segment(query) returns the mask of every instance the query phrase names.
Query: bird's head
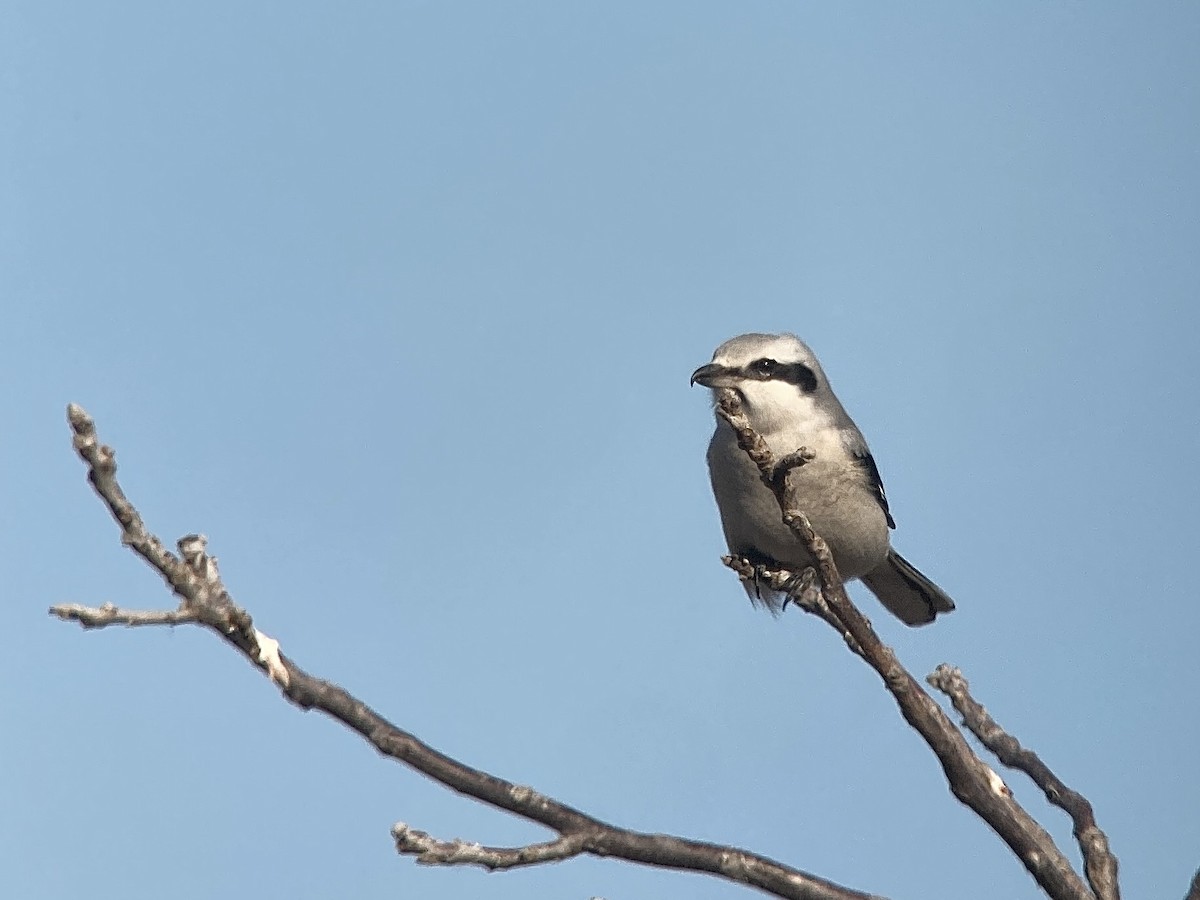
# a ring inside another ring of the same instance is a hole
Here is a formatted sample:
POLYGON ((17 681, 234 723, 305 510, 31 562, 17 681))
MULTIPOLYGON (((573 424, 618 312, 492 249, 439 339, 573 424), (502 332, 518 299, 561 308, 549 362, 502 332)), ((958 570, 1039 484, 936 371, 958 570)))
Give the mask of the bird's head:
POLYGON ((825 424, 829 417, 823 400, 830 395, 820 364, 808 346, 792 334, 771 334, 749 333, 730 339, 717 348, 710 363, 702 366, 692 373, 691 382, 714 390, 731 389, 737 393, 747 416, 755 430, 764 435, 781 429, 825 424))

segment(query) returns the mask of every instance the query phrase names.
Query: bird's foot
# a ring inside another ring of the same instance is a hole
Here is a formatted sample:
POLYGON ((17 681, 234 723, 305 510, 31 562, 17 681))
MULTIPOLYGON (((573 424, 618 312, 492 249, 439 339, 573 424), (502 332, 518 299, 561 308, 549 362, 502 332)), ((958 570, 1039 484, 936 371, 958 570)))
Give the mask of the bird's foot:
POLYGON ((822 601, 815 569, 808 567, 797 572, 774 562, 764 562, 746 557, 729 555, 722 557, 722 562, 736 573, 754 599, 765 604, 776 613, 782 612, 790 601, 806 609, 822 601))
POLYGON ((779 610, 778 602, 772 600, 772 595, 783 593, 785 584, 794 576, 792 572, 774 565, 757 561, 747 557, 735 555, 722 556, 722 562, 736 573, 753 599, 758 602, 762 602, 779 610))
POLYGON ((790 573, 780 573, 788 576, 777 589, 784 594, 783 606, 785 610, 789 602, 795 603, 803 609, 810 610, 818 604, 823 604, 824 600, 820 588, 817 583, 817 573, 814 567, 806 567, 798 572, 790 573))

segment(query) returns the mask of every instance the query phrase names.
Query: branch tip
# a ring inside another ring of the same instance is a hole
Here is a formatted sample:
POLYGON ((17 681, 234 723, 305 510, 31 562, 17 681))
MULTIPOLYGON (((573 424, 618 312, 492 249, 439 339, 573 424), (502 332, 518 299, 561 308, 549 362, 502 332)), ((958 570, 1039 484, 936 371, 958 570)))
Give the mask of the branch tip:
POLYGON ((1074 834, 1084 859, 1084 871, 1096 900, 1119 900, 1118 861, 1110 849, 1106 835, 1097 824, 1092 806, 1086 798, 1063 783, 1035 752, 1022 746, 1018 739, 1003 729, 985 708, 971 695, 969 684, 960 669, 946 664, 940 664, 926 679, 931 686, 947 696, 967 729, 1005 766, 1024 773, 1040 788, 1050 803, 1065 811, 1072 820, 1074 834))

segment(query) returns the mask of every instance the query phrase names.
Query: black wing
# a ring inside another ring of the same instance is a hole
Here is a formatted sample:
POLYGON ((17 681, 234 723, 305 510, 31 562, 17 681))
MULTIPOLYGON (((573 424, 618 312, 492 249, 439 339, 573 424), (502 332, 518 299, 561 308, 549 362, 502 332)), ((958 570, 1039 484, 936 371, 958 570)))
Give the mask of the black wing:
POLYGON ((889 527, 894 529, 896 525, 890 511, 885 491, 878 468, 870 452, 864 445, 851 450, 854 459, 866 474, 876 499, 884 512, 889 527))

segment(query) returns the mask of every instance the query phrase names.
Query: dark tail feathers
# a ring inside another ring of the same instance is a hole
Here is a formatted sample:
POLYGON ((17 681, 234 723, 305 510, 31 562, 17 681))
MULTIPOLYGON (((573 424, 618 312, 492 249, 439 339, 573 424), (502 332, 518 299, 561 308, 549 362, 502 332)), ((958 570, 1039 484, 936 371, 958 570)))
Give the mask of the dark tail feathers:
POLYGON ((883 604, 902 621, 911 626, 918 626, 932 622, 939 613, 945 613, 956 609, 953 600, 941 589, 895 551, 890 550, 884 563, 860 578, 883 604))

